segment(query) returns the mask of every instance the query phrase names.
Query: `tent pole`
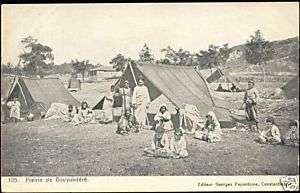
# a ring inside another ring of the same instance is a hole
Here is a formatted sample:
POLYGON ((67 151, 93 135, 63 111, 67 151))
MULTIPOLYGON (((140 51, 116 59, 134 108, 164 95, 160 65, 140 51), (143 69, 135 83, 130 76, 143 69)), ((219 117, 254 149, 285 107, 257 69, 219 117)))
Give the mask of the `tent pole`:
POLYGON ((131 63, 129 63, 129 66, 134 79, 135 85, 137 85, 137 81, 134 73, 133 70, 131 63))

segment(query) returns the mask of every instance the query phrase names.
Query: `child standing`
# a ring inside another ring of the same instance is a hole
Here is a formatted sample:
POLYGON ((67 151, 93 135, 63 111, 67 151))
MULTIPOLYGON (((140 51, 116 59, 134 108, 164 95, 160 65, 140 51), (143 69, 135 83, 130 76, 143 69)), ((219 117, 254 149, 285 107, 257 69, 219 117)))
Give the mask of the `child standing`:
POLYGON ((294 146, 298 147, 299 145, 299 122, 298 120, 294 120, 289 123, 289 130, 285 139, 284 138, 284 143, 285 145, 294 146))
POLYGON ((184 132, 182 128, 178 128, 180 129, 177 129, 174 136, 175 136, 174 145, 174 155, 173 157, 177 159, 180 158, 184 158, 188 156, 187 146, 186 139, 184 135, 184 132))
POLYGON ((277 126, 276 125, 273 117, 268 117, 266 120, 266 130, 265 130, 260 133, 259 140, 261 143, 270 144, 277 144, 281 143, 281 137, 280 132, 277 126))

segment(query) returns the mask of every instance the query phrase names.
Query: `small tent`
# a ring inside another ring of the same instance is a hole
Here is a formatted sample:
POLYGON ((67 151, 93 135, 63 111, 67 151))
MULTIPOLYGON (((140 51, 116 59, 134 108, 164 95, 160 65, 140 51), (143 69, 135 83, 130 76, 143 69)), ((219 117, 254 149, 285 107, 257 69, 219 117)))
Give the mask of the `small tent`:
POLYGON ((105 95, 92 109, 93 110, 102 110, 104 105, 104 103, 106 99, 105 95))
POLYGON ((17 76, 11 75, 1 75, 1 98, 6 99, 9 97, 10 91, 11 93, 12 88, 17 80, 17 76))
POLYGON ((49 78, 41 79, 35 78, 19 77, 16 83, 12 89, 10 94, 7 100, 12 100, 16 95, 21 103, 21 113, 27 114, 26 113, 30 112, 36 115, 41 115, 47 111, 50 107, 52 103, 61 103, 76 106, 80 106, 80 104, 65 88, 60 80, 56 78, 49 78))
POLYGON ((17 80, 17 76, 11 75, 7 75, 1 74, 1 122, 4 122, 8 120, 9 112, 9 110, 7 106, 2 104, 2 102, 6 102, 11 92, 13 87, 15 84, 17 80))
POLYGON ((296 75, 295 77, 288 82, 281 88, 283 92, 283 94, 287 97, 285 98, 291 99, 295 98, 299 99, 299 75, 296 75))
POLYGON ((231 115, 229 111, 230 104, 227 102, 218 98, 213 98, 211 95, 210 90, 205 80, 198 71, 196 71, 193 67, 183 66, 172 66, 148 63, 141 65, 133 65, 129 64, 126 68, 122 76, 116 84, 116 86, 123 83, 124 80, 128 80, 130 88, 134 88, 137 84, 138 77, 141 76, 145 79, 145 85, 148 87, 151 100, 150 110, 151 109, 151 105, 157 103, 157 108, 152 108, 152 112, 147 113, 154 115, 158 111, 158 107, 161 103, 156 102, 155 100, 159 99, 164 101, 165 104, 167 101, 175 107, 183 109, 185 104, 190 104, 194 105, 199 109, 200 113, 204 115, 213 110, 216 114, 221 123, 222 121, 224 127, 226 123, 231 123, 231 115))
POLYGON ((81 90, 81 83, 79 79, 75 78, 71 78, 68 83, 68 90, 71 91, 77 91, 81 90))

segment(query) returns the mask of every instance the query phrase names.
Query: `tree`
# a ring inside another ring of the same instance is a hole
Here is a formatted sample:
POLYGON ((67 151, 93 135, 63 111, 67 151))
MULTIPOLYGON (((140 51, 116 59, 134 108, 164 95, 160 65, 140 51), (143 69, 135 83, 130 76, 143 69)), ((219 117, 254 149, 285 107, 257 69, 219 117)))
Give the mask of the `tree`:
POLYGON ((200 50, 199 53, 194 54, 194 65, 198 65, 200 69, 206 68, 210 68, 212 70, 213 67, 222 66, 220 65, 225 65, 227 60, 228 60, 230 52, 230 49, 228 48, 228 44, 225 44, 221 47, 210 44, 207 50, 200 50))
POLYGON ((39 43, 38 40, 30 36, 27 37, 22 39, 21 42, 24 46, 23 53, 19 55, 20 62, 22 62, 24 70, 27 74, 32 75, 44 75, 48 69, 49 71, 53 65, 53 63, 54 57, 52 53, 52 49, 49 46, 39 43))
POLYGON ((150 49, 149 48, 146 43, 145 43, 142 49, 139 54, 139 60, 142 62, 153 62, 154 60, 153 56, 150 49))
POLYGON ((222 46, 224 47, 219 48, 219 64, 221 65, 225 65, 230 55, 230 51, 231 52, 228 46, 228 43, 227 43, 222 46))
POLYGON ((16 66, 9 62, 6 64, 1 64, 1 74, 8 74, 19 75, 23 75, 23 69, 18 65, 16 65, 16 66))
POLYGON ((183 66, 188 65, 192 65, 192 56, 189 51, 184 50, 181 48, 177 51, 176 51, 169 46, 167 48, 161 49, 162 50, 160 51, 165 53, 165 58, 160 61, 164 64, 175 65, 179 65, 183 66))
POLYGON ((117 56, 113 58, 110 62, 110 64, 113 64, 113 68, 117 69, 115 70, 118 71, 124 71, 125 68, 127 63, 128 63, 128 59, 125 58, 122 54, 118 54, 117 56))
POLYGON ((262 36, 262 34, 260 30, 258 30, 254 33, 256 34, 250 36, 250 40, 251 41, 247 40, 246 47, 245 55, 247 62, 251 64, 258 65, 262 68, 263 74, 263 78, 265 83, 265 65, 267 61, 272 59, 274 54, 274 50, 271 45, 269 41, 265 40, 262 36))
POLYGON ((72 66, 76 72, 77 73, 83 74, 82 75, 82 79, 84 83, 84 80, 85 72, 92 67, 94 66, 89 62, 89 60, 78 61, 76 58, 75 62, 73 59, 71 62, 72 66))
POLYGON ((161 49, 161 52, 165 53, 165 58, 163 59, 161 59, 161 61, 163 64, 174 65, 176 64, 178 59, 177 59, 176 55, 176 51, 174 50, 169 46, 167 48, 161 49))

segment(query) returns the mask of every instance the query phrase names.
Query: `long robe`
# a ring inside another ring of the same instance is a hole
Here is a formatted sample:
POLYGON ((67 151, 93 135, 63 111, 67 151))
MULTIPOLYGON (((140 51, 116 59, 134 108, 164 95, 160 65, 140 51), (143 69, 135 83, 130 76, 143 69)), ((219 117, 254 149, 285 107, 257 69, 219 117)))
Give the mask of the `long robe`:
POLYGON ((106 94, 103 106, 103 109, 106 119, 110 121, 111 120, 113 119, 112 108, 113 110, 113 98, 114 92, 111 91, 106 94))
POLYGON ((159 112, 155 115, 154 120, 160 122, 156 125, 157 129, 158 127, 163 128, 163 132, 164 131, 161 139, 161 143, 164 147, 164 149, 168 152, 174 151, 174 129, 173 124, 171 120, 171 116, 169 112, 167 111, 163 113, 159 112))
POLYGON ((132 97, 132 103, 136 105, 135 114, 135 116, 139 124, 145 125, 146 123, 147 114, 146 110, 147 104, 151 102, 151 101, 148 89, 147 87, 143 85, 144 86, 136 86, 134 89, 132 97))

